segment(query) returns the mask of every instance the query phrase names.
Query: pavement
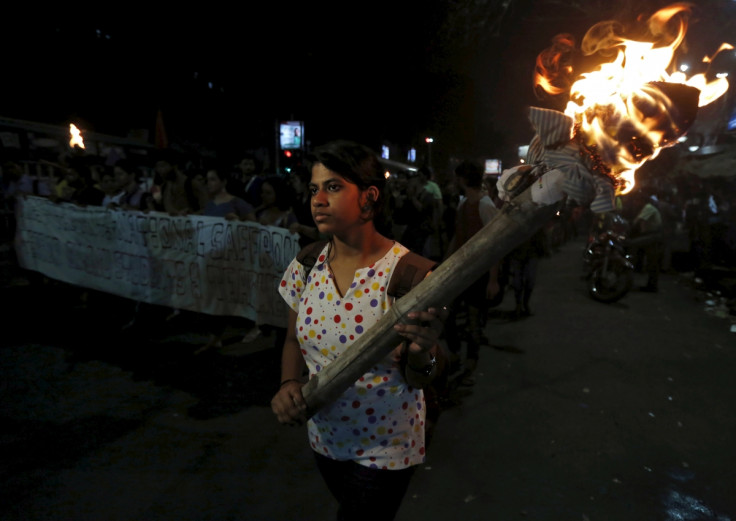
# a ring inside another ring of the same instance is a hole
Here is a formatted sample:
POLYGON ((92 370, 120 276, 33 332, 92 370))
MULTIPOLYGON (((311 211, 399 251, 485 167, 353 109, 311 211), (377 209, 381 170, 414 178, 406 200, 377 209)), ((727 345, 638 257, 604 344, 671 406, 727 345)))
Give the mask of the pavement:
MULTIPOLYGON (((396 520, 598 520, 736 521, 736 472, 734 468, 736 421, 736 336, 733 317, 718 306, 721 296, 699 287, 692 274, 672 273, 662 275, 658 294, 633 291, 615 304, 601 304, 588 297, 581 277, 581 241, 571 241, 540 262, 530 318, 512 320, 513 295, 492 311, 486 330, 490 345, 482 349, 475 386, 455 390, 454 403, 441 414, 424 466, 419 466, 396 520)), ((23 272, 4 277, 5 333, 0 355, 0 416, 3 426, 0 444, 0 519, 4 521, 254 520, 326 520, 335 518, 336 507, 315 468, 304 429, 278 426, 268 406, 279 378, 279 353, 273 335, 242 343, 251 324, 233 319, 222 348, 194 355, 207 339, 207 323, 199 316, 184 312, 167 320, 171 310, 144 306, 136 312, 132 302, 73 288, 23 272)), ((644 283, 645 275, 637 274, 637 285, 644 283)))

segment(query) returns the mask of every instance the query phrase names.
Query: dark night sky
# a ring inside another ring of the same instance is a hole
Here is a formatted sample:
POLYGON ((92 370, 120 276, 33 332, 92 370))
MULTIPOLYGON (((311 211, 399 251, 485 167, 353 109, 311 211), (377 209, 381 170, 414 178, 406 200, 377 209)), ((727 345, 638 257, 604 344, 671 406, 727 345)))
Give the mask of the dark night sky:
POLYGON ((275 119, 305 119, 307 139, 315 143, 338 137, 357 139, 377 148, 384 139, 400 144, 418 143, 427 134, 455 148, 471 150, 478 145, 479 119, 491 121, 490 106, 479 90, 491 88, 500 54, 492 52, 493 38, 467 32, 472 41, 452 37, 451 32, 463 35, 465 27, 453 28, 449 3, 437 0, 397 2, 376 1, 363 11, 351 6, 316 12, 306 7, 286 7, 272 3, 265 7, 172 16, 145 17, 134 15, 67 17, 43 22, 33 19, 9 25, 1 37, 16 51, 9 57, 14 79, 4 81, 5 99, 14 99, 0 111, 1 116, 64 124, 75 117, 95 131, 116 134, 125 133, 128 128, 152 128, 157 108, 161 107, 170 134, 179 134, 206 141, 271 144, 275 119), (478 63, 484 54, 488 65, 478 63))
MULTIPOLYGON (((0 35, 6 54, 2 116, 64 124, 75 118, 97 132, 123 135, 131 128, 153 128, 157 108, 161 107, 169 133, 229 149, 273 142, 276 119, 300 119, 306 121, 306 138, 315 144, 337 137, 356 139, 377 149, 383 139, 399 144, 419 144, 425 135, 434 135, 437 148, 450 153, 491 157, 512 151, 531 136, 524 109, 535 102, 530 84, 536 55, 557 32, 583 32, 594 20, 572 11, 566 14, 547 6, 549 0, 450 2, 439 0, 373 1, 364 8, 321 2, 319 12, 307 5, 241 6, 152 16, 149 12, 107 10, 104 15, 91 12, 38 19, 28 17, 7 21, 0 35)), ((665 4, 658 0, 637 3, 665 4)))

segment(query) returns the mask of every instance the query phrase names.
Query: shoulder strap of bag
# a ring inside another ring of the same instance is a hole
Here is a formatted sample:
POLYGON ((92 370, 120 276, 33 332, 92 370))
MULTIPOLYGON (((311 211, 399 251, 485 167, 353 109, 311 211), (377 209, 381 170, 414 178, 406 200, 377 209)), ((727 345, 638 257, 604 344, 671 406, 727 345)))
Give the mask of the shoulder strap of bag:
POLYGON ((415 253, 410 251, 403 256, 399 261, 391 278, 387 290, 388 295, 397 299, 402 297, 425 278, 428 273, 437 267, 438 263, 415 253))
POLYGON ((296 257, 299 262, 305 267, 304 277, 305 281, 317 261, 319 255, 326 245, 328 241, 326 240, 321 240, 309 244, 303 247, 298 253, 296 257))

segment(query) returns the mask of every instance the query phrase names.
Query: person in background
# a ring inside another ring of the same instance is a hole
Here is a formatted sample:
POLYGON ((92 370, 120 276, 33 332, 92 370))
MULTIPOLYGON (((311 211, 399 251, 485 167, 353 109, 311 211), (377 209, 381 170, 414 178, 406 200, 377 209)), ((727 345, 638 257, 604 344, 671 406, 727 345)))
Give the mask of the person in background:
MULTIPOLYGON (((456 364, 459 360, 462 339, 459 331, 458 316, 461 309, 466 310, 467 322, 465 326, 466 357, 460 384, 470 386, 475 384, 475 373, 479 357, 480 346, 484 340, 482 327, 484 323, 489 300, 494 298, 499 291, 498 274, 499 265, 495 264, 455 299, 447 323, 446 340, 456 364)), ((445 258, 448 258, 497 215, 498 210, 482 185, 483 170, 480 165, 470 161, 463 161, 455 170, 456 183, 462 196, 456 212, 454 232, 447 249, 445 258)))
POLYGON ((185 215, 199 211, 199 206, 191 185, 191 180, 184 171, 182 164, 177 155, 172 154, 156 162, 155 168, 162 181, 161 192, 161 203, 164 211, 170 215, 185 215))
POLYGON ((207 174, 209 170, 202 168, 192 168, 187 171, 193 200, 196 206, 200 210, 192 213, 200 213, 211 200, 211 196, 209 192, 207 174))
POLYGON ((513 315, 513 319, 517 320, 523 317, 531 316, 530 300, 536 284, 537 271, 539 259, 549 254, 549 249, 545 227, 541 227, 532 237, 515 248, 507 257, 509 283, 514 292, 515 302, 515 309, 513 315))
POLYGON ((303 247, 317 240, 326 239, 319 231, 315 225, 311 212, 311 198, 308 189, 308 184, 311 178, 311 174, 305 167, 298 167, 289 174, 289 180, 292 193, 292 209, 296 218, 296 222, 292 223, 289 228, 291 232, 299 235, 299 246, 303 247))
POLYGON ((426 240, 423 251, 424 256, 439 261, 443 257, 442 244, 442 232, 443 196, 440 187, 433 179, 433 175, 432 171, 429 167, 423 166, 418 171, 418 175, 420 179, 420 183, 432 196, 432 228, 430 233, 426 240))
MULTIPOLYGON (((298 222, 292 208, 291 192, 284 180, 277 176, 271 176, 264 179, 261 185, 261 195, 262 205, 255 209, 256 221, 262 225, 279 227, 290 230, 293 225, 298 222)), ((287 333, 285 329, 267 325, 257 324, 243 337, 243 343, 249 343, 263 335, 270 336, 275 330, 276 334, 275 341, 277 345, 281 345, 283 341, 283 335, 287 333)))
POLYGON ((14 213, 16 198, 20 196, 33 194, 33 188, 32 179, 26 175, 23 169, 19 163, 12 161, 5 161, 2 166, 2 193, 3 197, 2 208, 11 214, 14 213))
MULTIPOLYGON (((177 153, 169 153, 160 159, 155 166, 155 170, 162 182, 160 191, 161 195, 161 206, 164 212, 172 216, 183 216, 200 211, 198 199, 192 187, 191 178, 185 173, 183 160, 177 153)), ((166 322, 177 318, 181 313, 179 309, 172 308, 171 313, 165 318, 166 322)))
POLYGON ((647 285, 640 287, 640 291, 651 292, 657 292, 663 249, 663 221, 658 206, 658 197, 652 194, 644 198, 643 204, 632 224, 635 231, 635 243, 639 248, 644 257, 644 267, 647 274, 647 285))
POLYGON ((51 199, 57 202, 68 202, 83 206, 100 206, 104 197, 104 193, 99 189, 94 186, 91 169, 85 162, 83 157, 75 156, 68 159, 66 164, 62 165, 64 176, 56 186, 54 193, 51 199))
MULTIPOLYGON (((253 207, 244 200, 229 193, 227 189, 227 182, 228 178, 219 168, 208 169, 206 176, 206 184, 210 200, 205 206, 201 213, 206 216, 223 218, 227 220, 252 221, 256 220, 253 207)), ((206 318, 211 333, 208 342, 203 346, 196 350, 194 354, 198 355, 210 350, 222 347, 222 338, 231 321, 230 317, 213 315, 206 318)))
POLYGON ((404 232, 401 238, 401 242, 408 248, 415 253, 422 255, 428 239, 435 230, 435 206, 434 197, 429 191, 425 189, 426 179, 426 175, 418 174, 409 179, 407 189, 408 203, 412 209, 413 215, 404 232))
POLYGON ((49 198, 56 202, 72 202, 77 195, 76 191, 81 190, 84 184, 79 170, 69 165, 59 165, 60 175, 56 178, 58 179, 49 198))
POLYGON ((319 471, 338 504, 337 520, 393 520, 399 508, 415 468, 425 460, 425 410, 423 387, 431 382, 436 372, 435 356, 442 327, 441 314, 436 309, 411 311, 407 316, 418 321, 417 325, 396 324, 395 329, 404 340, 391 354, 379 362, 332 403, 319 410, 307 421, 302 390, 307 372, 311 378, 351 348, 351 344, 385 315, 392 303, 385 290, 399 260, 410 250, 376 231, 374 221, 381 217, 385 202, 383 169, 374 153, 366 147, 350 142, 332 142, 316 149, 310 158, 312 175, 310 186, 313 217, 321 233, 332 237, 308 276, 303 265, 295 258, 285 272, 279 291, 288 305, 288 329, 282 352, 281 384, 270 405, 280 424, 301 425, 307 422, 309 440, 319 471))
POLYGON ((289 229, 292 224, 298 221, 292 209, 292 202, 291 193, 285 181, 277 176, 271 176, 264 179, 261 185, 261 205, 255 209, 256 219, 261 225, 275 226, 289 229))
POLYGON ((207 171, 206 176, 206 184, 209 200, 206 204, 201 212, 204 216, 222 217, 228 220, 256 221, 255 212, 254 207, 242 199, 231 194, 227 188, 227 177, 221 169, 214 168, 207 171))
POLYGON ((115 207, 127 210, 140 210, 142 206, 144 192, 139 183, 139 172, 136 166, 131 162, 127 160, 120 160, 115 163, 113 169, 115 180, 115 184, 118 192, 108 207, 115 207))
POLYGON ((414 211, 410 202, 407 187, 408 189, 409 176, 407 170, 397 170, 390 178, 387 185, 387 211, 391 224, 391 233, 393 238, 397 240, 402 240, 403 235, 408 225, 414 216, 414 211))
POLYGON ((115 180, 115 175, 113 167, 107 166, 99 173, 100 180, 99 183, 100 188, 104 194, 103 200, 101 202, 101 206, 105 207, 109 207, 114 204, 115 199, 119 193, 115 180))
MULTIPOLYGON (((33 192, 28 192, 23 187, 24 170, 19 163, 12 161, 5 161, 2 166, 2 180, 1 184, 2 202, 0 206, 0 217, 2 217, 2 222, 0 225, 0 241, 4 244, 9 244, 11 249, 15 247, 13 242, 16 232, 16 221, 15 212, 17 200, 33 192)), ((33 184, 29 183, 30 191, 33 184)))
POLYGON ((442 221, 442 235, 443 249, 442 251, 446 253, 455 230, 455 225, 457 210, 459 204, 462 197, 455 177, 453 175, 442 187, 443 202, 442 221))
POLYGON ((231 192, 235 195, 242 198, 256 208, 262 204, 261 195, 261 185, 264 179, 260 174, 262 168, 259 161, 252 155, 246 154, 236 166, 235 171, 230 174, 231 180, 231 192))
POLYGON ((659 209, 662 219, 662 251, 661 270, 666 273, 672 271, 672 254, 673 244, 675 240, 680 219, 680 215, 677 210, 677 208, 673 201, 673 196, 669 194, 665 194, 659 201, 659 209))

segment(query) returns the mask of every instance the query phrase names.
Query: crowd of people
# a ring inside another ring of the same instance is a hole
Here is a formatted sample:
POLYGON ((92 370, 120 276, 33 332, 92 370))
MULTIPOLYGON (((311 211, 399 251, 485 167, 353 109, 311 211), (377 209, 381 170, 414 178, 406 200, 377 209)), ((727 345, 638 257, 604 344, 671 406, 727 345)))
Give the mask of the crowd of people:
POLYGON ((692 272, 696 273, 711 269, 729 269, 736 264, 736 183, 728 179, 715 179, 705 180, 693 176, 689 177, 675 177, 662 182, 648 183, 617 199, 617 209, 609 215, 598 215, 590 231, 592 232, 610 225, 612 215, 618 217, 617 231, 628 236, 625 243, 628 253, 632 255, 637 271, 647 274, 647 282, 640 290, 650 292, 658 292, 660 273, 692 272))
MULTIPOLYGON (((285 228, 298 235, 301 247, 325 238, 312 217, 310 185, 312 173, 301 165, 286 173, 269 172, 255 156, 244 154, 239 161, 221 163, 187 159, 167 149, 143 163, 124 158, 109 162, 75 150, 52 161, 40 160, 35 171, 19 162, 5 162, 1 168, 5 243, 11 240, 14 228, 13 213, 15 197, 30 194, 84 206, 101 206, 122 211, 164 212, 171 215, 197 214, 285 228)), ((385 210, 375 224, 379 233, 440 264, 497 213, 503 204, 498 195, 495 176, 486 175, 478 162, 462 161, 441 182, 429 167, 392 171, 385 184, 385 210)), ((733 190, 710 190, 702 181, 693 186, 670 182, 667 186, 647 186, 621 198, 616 212, 630 222, 637 268, 649 276, 643 291, 657 292, 659 271, 672 271, 679 237, 687 236, 689 268, 711 263, 734 264, 736 247, 733 235, 733 190)), ((451 344, 459 347, 461 339, 467 347, 462 381, 470 386, 479 346, 487 342, 482 332, 490 309, 503 302, 506 291, 514 295, 514 307, 509 316, 516 321, 532 315, 531 304, 538 261, 568 240, 593 232, 604 222, 580 206, 566 205, 547 225, 490 269, 472 288, 475 293, 464 292, 455 303, 448 333, 455 339, 451 344), (463 335, 454 325, 462 320, 463 335)), ((245 343, 276 333, 276 344, 282 341, 283 331, 264 324, 253 324, 243 337, 245 343)), ((221 346, 226 321, 213 320, 211 340, 199 351, 221 346)), ((450 353, 456 365, 461 353, 450 353)))
MULTIPOLYGON (((177 215, 197 214, 249 221, 285 228, 298 235, 301 247, 322 238, 312 218, 308 188, 311 173, 301 166, 286 174, 268 171, 255 156, 244 154, 239 160, 221 163, 190 159, 167 149, 142 163, 124 158, 113 161, 88 156, 75 149, 53 161, 39 160, 33 169, 30 163, 7 161, 2 166, 2 205, 4 243, 12 239, 14 199, 19 195, 32 194, 60 202, 107 207, 122 210, 154 211, 177 215)), ((647 205, 648 217, 655 216, 662 237, 653 246, 638 248, 639 268, 650 273, 649 290, 656 291, 658 270, 673 270, 673 248, 678 248, 677 238, 686 235, 689 265, 695 268, 712 263, 733 264, 735 247, 733 233, 734 189, 727 181, 707 183, 700 179, 683 178, 663 186, 651 186, 624 197, 618 211, 633 225, 632 234, 640 233, 646 224, 636 216, 647 205)), ((376 224, 384 234, 404 244, 412 251, 439 262, 452 252, 458 217, 472 229, 479 228, 480 221, 458 212, 461 201, 478 190, 486 197, 483 208, 500 208, 494 177, 481 174, 480 186, 468 188, 466 179, 459 172, 467 169, 470 162, 465 162, 440 180, 427 166, 414 170, 393 170, 386 186, 386 211, 384 222, 376 224)), ((566 207, 533 242, 510 254, 497 269, 501 298, 508 285, 517 297, 514 317, 520 318, 531 314, 529 301, 534 278, 535 259, 569 239, 592 231, 590 213, 581 207, 566 207)), ((251 331, 250 341, 260 335, 262 327, 251 331)))
MULTIPOLYGON (((314 450, 317 466, 339 504, 339 517, 358 519, 367 513, 390 520, 399 507, 415 466, 423 461, 431 437, 428 428, 435 419, 430 399, 447 397, 447 376, 454 374, 458 386, 472 387, 482 345, 489 343, 484 334, 490 309, 502 303, 506 289, 512 289, 515 306, 510 316, 515 321, 531 315, 538 260, 568 240, 594 232, 603 222, 579 206, 565 205, 553 219, 487 271, 443 309, 414 310, 409 314, 418 322, 394 326, 404 343, 346 390, 340 400, 309 417, 301 386, 335 359, 386 312, 391 296, 386 290, 403 257, 410 251, 441 264, 502 210, 495 177, 485 175, 481 165, 470 160, 459 163, 441 185, 428 167, 395 171, 388 177, 373 153, 362 145, 338 141, 316 149, 311 165, 282 174, 266 173, 255 157, 245 156, 236 164, 184 163, 178 155, 162 154, 151 165, 141 165, 124 158, 107 165, 77 154, 42 163, 50 175, 42 177, 27 172, 19 162, 2 164, 3 212, 11 216, 17 198, 31 194, 82 206, 99 206, 121 211, 163 212, 179 216, 195 214, 285 228, 298 235, 302 247, 328 238, 315 264, 309 267, 297 256, 287 269, 277 290, 289 306, 288 329, 255 323, 243 339, 246 343, 276 331, 275 345, 282 351, 281 383, 272 401, 272 410, 280 423, 294 425, 308 423, 309 443, 314 450), (326 294, 325 275, 333 279, 334 294, 326 294)), ((728 233, 715 234, 734 222, 731 201, 724 191, 716 194, 699 193, 678 207, 669 193, 649 188, 621 200, 616 212, 630 220, 632 236, 639 237, 641 268, 649 276, 644 291, 657 292, 659 272, 672 266, 672 243, 677 230, 687 229, 698 262, 729 260, 732 253, 728 233)), ((230 317, 208 317, 210 341, 194 353, 198 354, 220 346, 230 317)))
MULTIPOLYGON (((142 164, 125 158, 110 162, 74 151, 53 161, 42 161, 38 167, 48 175, 41 176, 18 163, 4 163, 2 172, 4 202, 8 214, 12 214, 13 198, 26 194, 47 197, 51 200, 86 206, 101 206, 121 211, 161 212, 179 216, 193 214, 252 222, 285 228, 298 235, 301 247, 327 237, 318 228, 312 216, 311 172, 305 167, 298 167, 287 173, 268 172, 254 156, 244 154, 238 162, 221 163, 195 162, 166 150, 142 164)), ((385 210, 375 224, 381 234, 406 246, 409 250, 439 263, 447 259, 456 249, 494 216, 502 205, 495 184, 495 177, 485 175, 480 164, 465 160, 441 184, 432 170, 426 167, 394 171, 386 180, 384 203, 385 210)), ((468 346, 463 363, 463 383, 471 385, 479 347, 486 341, 483 332, 489 309, 502 301, 506 286, 512 287, 516 299, 515 320, 531 315, 530 299, 534 284, 535 259, 545 251, 538 246, 549 243, 551 226, 536 237, 534 248, 523 245, 483 276, 481 292, 476 295, 463 294, 453 306, 452 327, 447 330, 457 337, 453 345, 460 346, 463 340, 468 346)), ((209 319, 211 337, 196 353, 221 347, 229 319, 209 319)), ((266 324, 253 323, 242 337, 245 343, 276 333, 275 344, 282 343, 284 331, 266 324)), ((460 350, 452 353, 453 369, 459 369, 460 350)), ((129 327, 141 311, 137 304, 129 327)), ((169 319, 179 316, 179 310, 172 309, 169 319)))

